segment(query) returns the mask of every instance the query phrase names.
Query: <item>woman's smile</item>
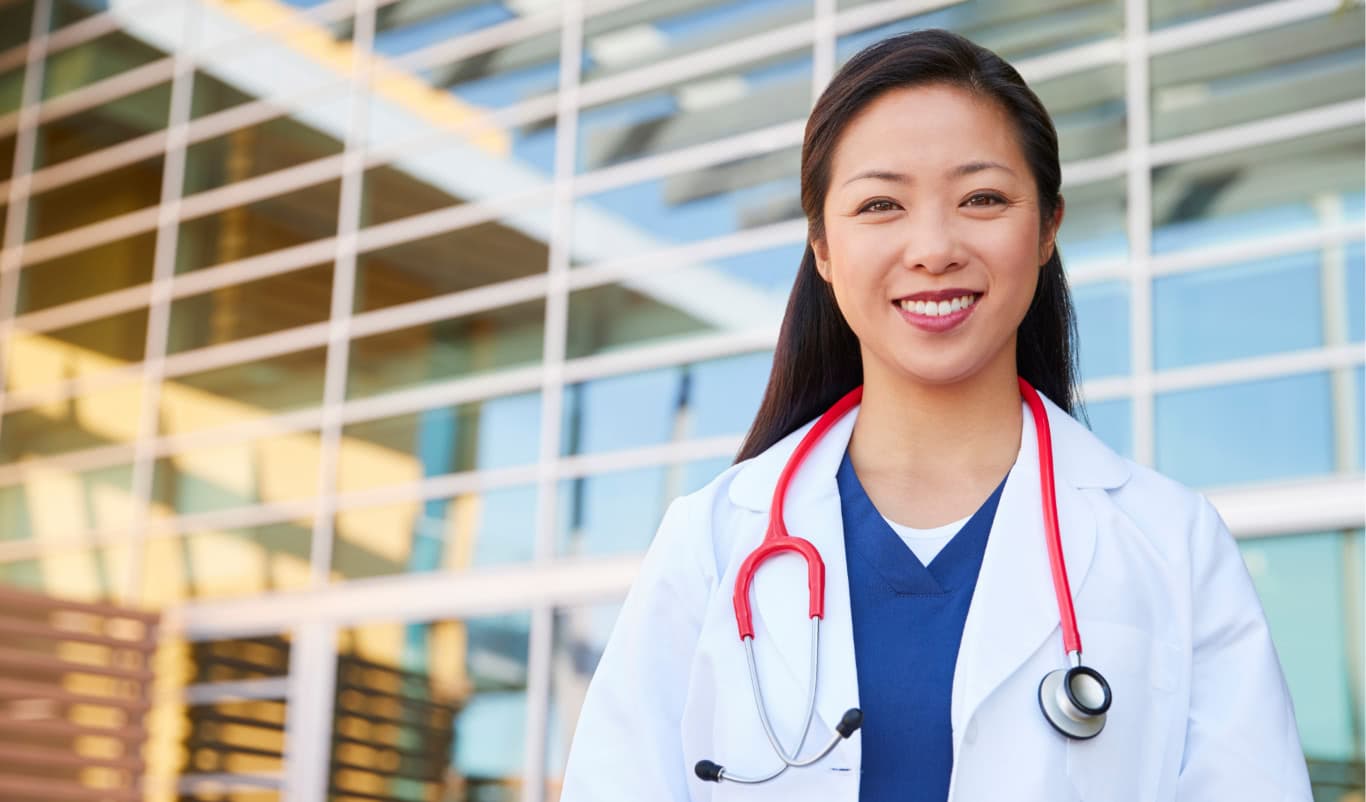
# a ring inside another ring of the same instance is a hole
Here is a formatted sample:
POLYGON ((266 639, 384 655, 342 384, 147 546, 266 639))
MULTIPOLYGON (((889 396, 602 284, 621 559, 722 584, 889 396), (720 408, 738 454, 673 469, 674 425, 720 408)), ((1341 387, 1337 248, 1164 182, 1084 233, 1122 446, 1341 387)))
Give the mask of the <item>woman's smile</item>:
POLYGON ((913 326, 931 333, 949 332, 964 323, 976 308, 977 301, 984 293, 955 288, 947 290, 918 293, 900 298, 892 302, 904 319, 913 326))

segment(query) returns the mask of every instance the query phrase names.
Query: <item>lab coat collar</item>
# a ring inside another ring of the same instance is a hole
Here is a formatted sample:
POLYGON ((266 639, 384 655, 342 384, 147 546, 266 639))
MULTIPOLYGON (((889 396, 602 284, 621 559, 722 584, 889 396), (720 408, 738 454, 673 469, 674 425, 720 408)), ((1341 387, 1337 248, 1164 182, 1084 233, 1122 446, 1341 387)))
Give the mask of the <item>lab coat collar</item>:
MULTIPOLYGON (((1058 637, 1058 667, 1066 667, 1059 631, 1059 614, 1049 569, 1043 527, 1035 429, 1028 407, 1022 402, 1024 420, 1019 455, 1003 489, 958 653, 951 705, 955 750, 976 707, 1050 637, 1058 637)), ((810 540, 824 558, 826 572, 825 615, 821 633, 817 713, 830 732, 846 710, 858 703, 848 581, 836 472, 848 444, 858 412, 857 407, 819 441, 791 482, 784 512, 790 534, 810 540)), ((1044 397, 1052 435, 1061 536, 1073 597, 1083 587, 1095 547, 1095 521, 1081 489, 1119 487, 1130 475, 1126 463, 1065 412, 1044 397)), ((792 613, 806 605, 797 603, 791 575, 782 578, 759 571, 752 589, 757 628, 756 648, 780 658, 795 689, 804 687, 808 660, 808 627, 805 617, 792 613)), ((735 476, 727 493, 734 504, 767 513, 780 472, 813 420, 757 456, 735 476)), ((804 592, 804 581, 794 587, 804 592)))

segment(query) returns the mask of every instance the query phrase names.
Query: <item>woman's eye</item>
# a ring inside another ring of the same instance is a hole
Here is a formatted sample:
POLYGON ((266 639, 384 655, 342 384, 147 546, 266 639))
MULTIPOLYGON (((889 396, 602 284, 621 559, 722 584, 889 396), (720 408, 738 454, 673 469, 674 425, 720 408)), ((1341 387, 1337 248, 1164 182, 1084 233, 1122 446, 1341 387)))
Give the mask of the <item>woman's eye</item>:
POLYGON ((998 195, 989 193, 976 193, 967 200, 967 204, 971 206, 987 206, 999 203, 1005 203, 1004 199, 998 195), (987 201, 983 203, 975 202, 980 200, 987 201))
POLYGON ((893 202, 885 199, 871 201, 863 206, 859 211, 888 211, 896 205, 893 202))

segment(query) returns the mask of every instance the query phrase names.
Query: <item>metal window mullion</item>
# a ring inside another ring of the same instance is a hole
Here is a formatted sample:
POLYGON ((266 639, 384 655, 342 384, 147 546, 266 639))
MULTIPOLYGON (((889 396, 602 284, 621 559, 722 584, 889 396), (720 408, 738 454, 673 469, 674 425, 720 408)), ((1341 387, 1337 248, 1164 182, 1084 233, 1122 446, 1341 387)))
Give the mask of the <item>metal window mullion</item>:
MULTIPOLYGON (((560 60, 560 83, 557 104, 553 194, 544 331, 540 442, 536 487, 537 500, 533 552, 535 565, 547 565, 554 562, 559 478, 556 471, 559 458, 564 397, 564 371, 568 325, 569 274, 571 261, 578 145, 578 114, 580 105, 581 59, 583 48, 583 0, 566 0, 563 5, 560 60)), ((547 748, 556 599, 542 601, 533 607, 529 636, 522 802, 542 802, 545 796, 547 748)))
MULTIPOLYGON (((290 647, 284 742, 284 793, 281 798, 296 802, 324 802, 330 772, 329 765, 332 746, 332 727, 337 659, 337 630, 335 624, 311 614, 295 618, 290 647)), ((193 635, 193 624, 186 629, 193 635)))
POLYGON ((1130 348, 1133 389, 1131 412, 1133 449, 1136 461, 1150 466, 1154 461, 1154 415, 1152 359, 1151 180, 1149 133, 1148 0, 1125 0, 1125 75, 1128 149, 1127 224, 1131 265, 1130 286, 1130 348))
POLYGON ((814 23, 812 68, 812 106, 822 93, 833 77, 836 65, 836 42, 835 18, 837 13, 836 0, 811 0, 814 2, 813 15, 814 23))
MULTIPOLYGON (((47 21, 50 14, 52 0, 35 0, 31 18, 29 47, 22 86, 12 176, 7 196, 8 204, 4 222, 6 247, 0 251, 0 407, 9 399, 8 365, 14 330, 13 322, 17 309, 20 278, 17 268, 22 259, 27 221, 29 180, 35 155, 37 121, 45 66, 47 21)), ((3 425, 3 415, 0 415, 0 432, 3 425)))

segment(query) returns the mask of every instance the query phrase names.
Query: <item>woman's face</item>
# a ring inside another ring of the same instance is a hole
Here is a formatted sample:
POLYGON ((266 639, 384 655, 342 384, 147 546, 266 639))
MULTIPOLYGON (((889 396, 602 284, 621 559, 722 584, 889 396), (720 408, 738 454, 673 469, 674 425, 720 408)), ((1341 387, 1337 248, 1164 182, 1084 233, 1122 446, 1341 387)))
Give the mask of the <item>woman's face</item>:
POLYGON ((932 85, 888 91, 865 107, 843 130, 833 155, 830 184, 824 203, 824 239, 812 243, 821 277, 832 284, 837 303, 861 343, 865 376, 886 373, 919 383, 948 384, 968 379, 989 366, 1013 370, 1016 332, 1032 300, 1041 266, 1050 257, 1062 207, 1041 231, 1037 189, 1009 118, 993 103, 956 86, 932 85))

